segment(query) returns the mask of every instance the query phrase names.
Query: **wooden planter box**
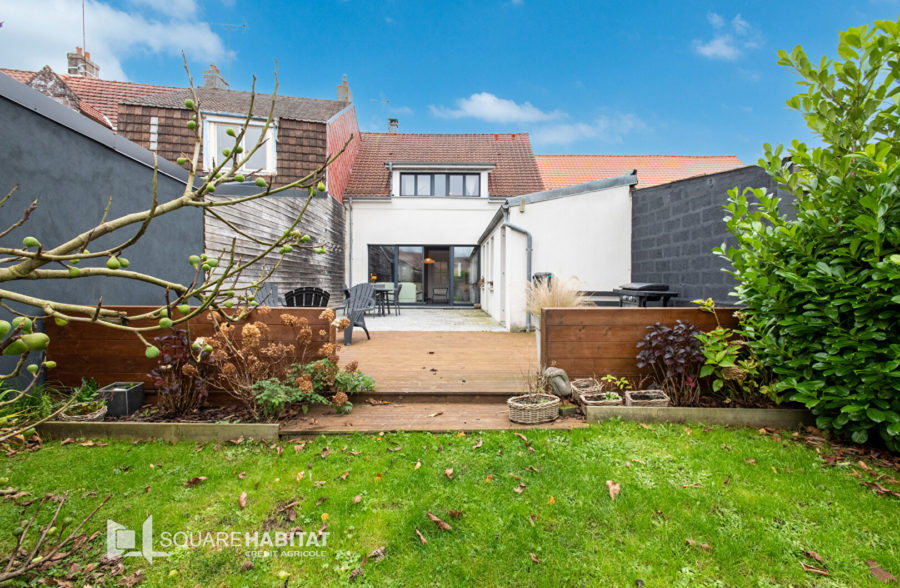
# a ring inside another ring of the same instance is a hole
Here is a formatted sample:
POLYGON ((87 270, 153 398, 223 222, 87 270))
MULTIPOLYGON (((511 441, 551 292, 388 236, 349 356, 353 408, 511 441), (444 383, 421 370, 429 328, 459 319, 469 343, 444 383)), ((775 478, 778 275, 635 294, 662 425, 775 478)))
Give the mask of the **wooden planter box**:
POLYGON ((625 406, 652 407, 665 407, 669 405, 669 399, 667 395, 660 390, 638 390, 634 391, 630 390, 625 392, 625 406))
POLYGON ((623 403, 623 399, 620 395, 616 394, 617 397, 612 399, 603 399, 610 393, 590 393, 586 394, 579 394, 579 399, 583 407, 584 406, 621 406, 623 403))

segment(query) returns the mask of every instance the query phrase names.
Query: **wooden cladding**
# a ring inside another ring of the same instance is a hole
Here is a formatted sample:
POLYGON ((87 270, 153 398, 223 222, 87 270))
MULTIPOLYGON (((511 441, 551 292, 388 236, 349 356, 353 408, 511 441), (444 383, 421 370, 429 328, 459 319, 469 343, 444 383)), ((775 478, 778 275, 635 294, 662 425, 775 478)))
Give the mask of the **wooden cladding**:
MULTIPOLYGON (((565 370, 570 377, 603 376, 607 374, 618 376, 640 376, 636 358, 638 352, 637 343, 647 334, 647 327, 657 322, 671 327, 679 320, 692 323, 700 330, 707 331, 716 328, 716 318, 696 308, 552 308, 544 309, 541 320, 541 366, 555 365, 565 370)), ((718 319, 724 327, 734 328, 738 325, 734 315, 735 309, 717 309, 718 319)))
MULTIPOLYGON (((61 328, 49 320, 45 325, 45 331, 52 339, 46 356, 59 364, 48 376, 48 382, 65 386, 79 386, 83 377, 93 378, 101 387, 117 381, 145 382, 145 386, 151 385, 147 374, 156 367, 156 360, 145 357, 145 346, 133 333, 90 323, 71 323, 61 328)), ((261 322, 269 325, 269 337, 271 341, 287 344, 295 344, 299 328, 283 326, 280 316, 286 314, 307 319, 313 333, 311 348, 316 349, 326 342, 334 343, 336 336, 329 323, 319 317, 323 308, 273 308, 267 313, 255 312, 244 322, 261 322)), ((213 325, 205 313, 189 322, 190 337, 207 337, 213 335, 213 325)), ((126 311, 131 315, 149 312, 156 307, 116 306, 109 309, 126 311)), ((144 333, 145 337, 152 342, 153 338, 171 333, 170 329, 144 333)), ((155 321, 132 322, 133 326, 148 326, 155 321)))

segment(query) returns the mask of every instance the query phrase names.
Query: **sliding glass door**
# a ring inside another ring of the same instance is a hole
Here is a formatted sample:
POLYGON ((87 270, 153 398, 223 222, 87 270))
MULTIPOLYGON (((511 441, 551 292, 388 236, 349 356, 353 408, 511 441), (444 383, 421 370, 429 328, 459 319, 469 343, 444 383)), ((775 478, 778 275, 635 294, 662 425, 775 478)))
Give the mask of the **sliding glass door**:
POLYGON ((433 245, 368 245, 368 280, 392 289, 396 285, 400 286, 399 302, 403 304, 418 304, 470 306, 478 302, 479 257, 478 248, 470 246, 433 245))

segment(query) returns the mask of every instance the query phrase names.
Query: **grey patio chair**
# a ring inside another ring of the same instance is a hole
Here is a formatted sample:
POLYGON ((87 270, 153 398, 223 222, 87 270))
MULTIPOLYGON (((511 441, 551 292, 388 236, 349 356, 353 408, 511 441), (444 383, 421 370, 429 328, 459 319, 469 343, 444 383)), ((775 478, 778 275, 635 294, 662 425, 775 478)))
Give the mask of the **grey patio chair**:
POLYGON ((399 297, 402 286, 402 284, 398 282, 392 291, 388 291, 388 313, 390 313, 390 306, 393 305, 396 316, 400 314, 399 297))
POLYGON ((355 326, 362 327, 366 334, 367 339, 371 339, 365 321, 365 313, 376 308, 375 291, 374 285, 366 283, 361 283, 351 287, 349 297, 346 302, 347 317, 351 323, 344 332, 344 345, 349 347, 352 343, 352 332, 355 326))
POLYGON ((281 306, 281 299, 280 299, 277 285, 271 282, 264 282, 260 286, 256 296, 256 300, 260 305, 275 306, 281 306))

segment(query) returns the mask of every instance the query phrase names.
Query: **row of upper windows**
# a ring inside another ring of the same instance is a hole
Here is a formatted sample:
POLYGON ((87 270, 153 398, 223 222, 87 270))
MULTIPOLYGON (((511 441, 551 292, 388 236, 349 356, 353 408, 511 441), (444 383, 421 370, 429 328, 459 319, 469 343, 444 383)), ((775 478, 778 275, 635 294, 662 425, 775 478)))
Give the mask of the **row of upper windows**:
POLYGON ((426 174, 400 173, 400 196, 456 196, 477 197, 481 195, 480 184, 480 174, 450 174, 444 173, 426 174))

